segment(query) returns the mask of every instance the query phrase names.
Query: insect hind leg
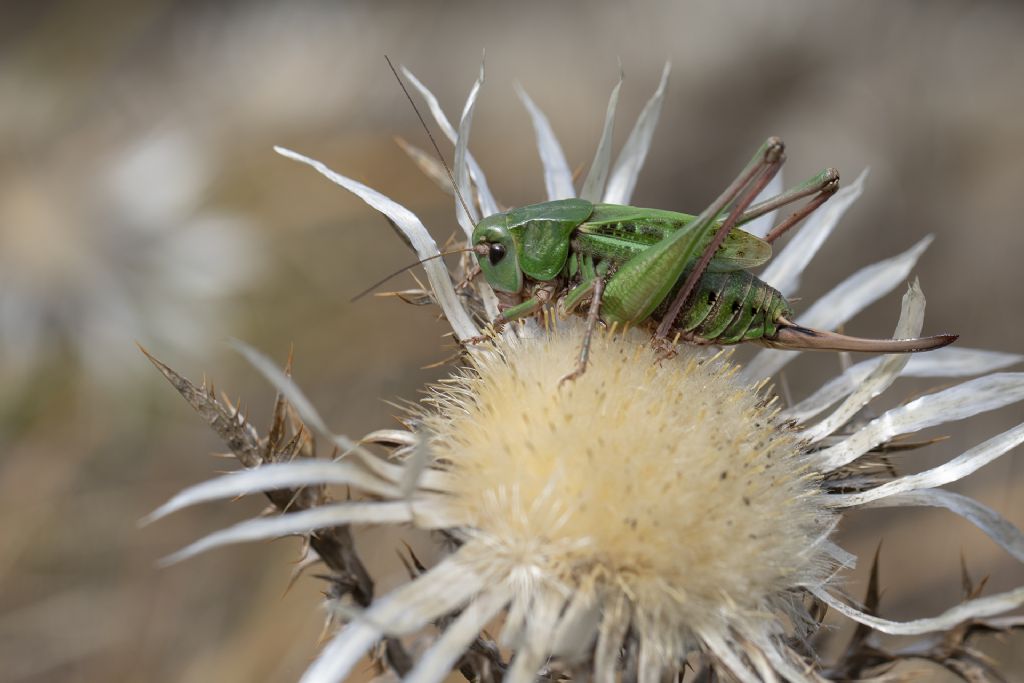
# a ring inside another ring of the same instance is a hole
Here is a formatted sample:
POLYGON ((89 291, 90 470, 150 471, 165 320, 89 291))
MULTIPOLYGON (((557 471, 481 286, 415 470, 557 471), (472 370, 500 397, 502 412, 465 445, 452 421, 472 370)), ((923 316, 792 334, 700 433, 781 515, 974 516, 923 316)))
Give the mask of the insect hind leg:
POLYGON ((792 214, 784 221, 770 231, 764 238, 768 243, 772 243, 816 210, 836 193, 839 188, 839 174, 836 169, 828 168, 806 184, 812 186, 817 185, 818 189, 810 201, 792 214))
POLYGON ((769 232, 765 239, 770 243, 777 239, 824 203, 838 190, 840 177, 838 170, 834 168, 826 168, 813 177, 775 197, 770 198, 751 207, 740 217, 737 225, 741 226, 768 213, 806 197, 814 197, 807 204, 769 232))
POLYGON ((734 207, 718 228, 696 265, 691 271, 659 325, 654 340, 665 340, 682 308, 696 289, 696 285, 707 269, 712 258, 718 250, 728 234, 757 196, 778 172, 785 160, 784 143, 778 137, 772 137, 765 142, 747 166, 722 194, 694 220, 694 239, 701 240, 714 230, 714 224, 720 214, 732 203, 734 207))

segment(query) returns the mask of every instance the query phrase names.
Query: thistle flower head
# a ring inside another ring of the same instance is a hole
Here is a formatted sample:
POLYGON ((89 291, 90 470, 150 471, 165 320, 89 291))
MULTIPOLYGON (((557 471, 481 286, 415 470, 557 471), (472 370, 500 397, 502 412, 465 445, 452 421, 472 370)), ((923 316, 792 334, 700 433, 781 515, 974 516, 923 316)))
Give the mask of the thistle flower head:
POLYGON ((583 325, 572 320, 550 334, 524 342, 498 340, 498 353, 475 356, 471 370, 436 388, 432 400, 439 410, 424 421, 433 455, 449 472, 452 513, 464 518, 469 536, 513 563, 537 567, 539 575, 571 592, 606 582, 642 600, 638 609, 686 624, 716 623, 722 597, 753 611, 797 580, 820 578, 827 564, 807 557, 833 516, 822 503, 819 486, 791 431, 781 424, 762 396, 734 378, 736 366, 687 348, 675 362, 658 364, 644 332, 633 331, 624 339, 602 335, 594 342, 592 370, 554 392, 551 386, 582 343, 583 325))
POLYGON ((447 474, 445 513, 460 520, 460 560, 507 586, 514 611, 525 614, 525 632, 550 632, 565 624, 543 623, 573 602, 595 611, 578 629, 576 649, 596 641, 599 632, 632 625, 653 666, 680 666, 692 643, 731 642, 783 614, 794 617, 791 590, 823 582, 835 565, 824 542, 835 517, 825 504, 821 487, 793 433, 759 392, 735 378, 737 366, 689 347, 673 362, 659 363, 646 333, 603 334, 594 342, 590 370, 574 382, 555 391, 551 380, 561 376, 583 341, 583 324, 566 320, 548 334, 525 340, 498 338, 496 353, 474 355, 470 369, 433 389, 430 401, 437 409, 423 420, 434 462, 447 474), (617 604, 629 606, 618 614, 601 608, 617 604))
MULTIPOLYGON (((879 632, 916 635, 951 629, 1006 629, 1021 623, 987 619, 1024 603, 1024 588, 969 600, 937 617, 902 623, 886 620, 849 605, 837 576, 857 560, 829 538, 842 514, 863 507, 917 505, 946 507, 972 521, 1018 559, 1024 560, 1024 536, 992 510, 936 487, 964 477, 1024 441, 1022 424, 933 469, 902 478, 872 464, 889 439, 1024 399, 1024 374, 994 373, 916 399, 855 427, 852 418, 902 375, 957 377, 991 372, 1021 357, 951 347, 922 356, 879 357, 854 365, 801 402, 780 409, 765 385, 796 353, 765 350, 743 367, 697 348, 682 348, 676 358, 659 361, 642 331, 598 333, 587 372, 568 385, 558 386, 580 349, 582 322, 562 319, 541 330, 535 321, 509 327, 490 344, 470 345, 465 367, 430 389, 422 408, 407 421, 408 429, 372 432, 359 444, 332 432, 291 381, 266 358, 245 347, 242 352, 274 383, 308 428, 319 431, 346 454, 340 461, 269 464, 191 488, 156 511, 155 518, 196 502, 268 489, 292 514, 246 522, 203 539, 172 557, 176 560, 228 542, 312 532, 311 545, 347 586, 359 571, 320 536, 354 523, 405 524, 441 532, 450 542, 438 564, 416 567, 407 583, 374 600, 351 591, 361 610, 338 609, 344 624, 303 678, 308 682, 341 681, 377 642, 387 638, 386 660, 416 683, 441 681, 456 667, 474 678, 526 681, 541 675, 654 681, 684 676, 687 666, 744 681, 856 678, 923 649, 891 650, 861 635, 872 656, 861 659, 855 646, 842 661, 826 665, 808 649, 824 604, 879 632), (284 492, 344 483, 365 497, 329 505, 318 492, 310 505, 284 492), (426 634, 433 640, 411 664, 399 655, 402 637, 426 634), (388 449, 387 458, 367 449, 373 444, 388 449)), ((613 93, 602 138, 581 194, 590 199, 627 204, 652 136, 668 69, 613 167, 608 146, 618 88, 613 93)), ((905 280, 928 239, 906 252, 857 272, 799 315, 805 324, 833 329, 905 280)), ((454 176, 468 204, 455 209, 468 238, 476 221, 498 207, 466 143, 480 81, 474 86, 457 130, 427 89, 406 73, 456 147, 454 176)), ((797 290, 800 273, 862 188, 863 175, 809 220, 761 277, 788 295, 797 290)), ((478 279, 471 294, 457 294, 442 262, 425 261, 432 296, 462 341, 481 334, 476 321, 496 311, 493 293, 478 279)), ((197 409, 228 416, 217 427, 247 464, 256 449, 269 454, 262 462, 286 459, 279 427, 265 443, 236 415, 161 366, 197 409)), ((292 151, 279 152, 310 165, 388 216, 424 260, 439 250, 414 214, 381 194, 292 151)), ((536 128, 549 200, 575 194, 568 165, 542 112, 521 92, 536 128)), ((923 323, 924 297, 915 281, 903 299, 896 337, 917 336, 923 323)), ((967 666, 967 649, 946 643, 939 661, 951 668, 967 666)))

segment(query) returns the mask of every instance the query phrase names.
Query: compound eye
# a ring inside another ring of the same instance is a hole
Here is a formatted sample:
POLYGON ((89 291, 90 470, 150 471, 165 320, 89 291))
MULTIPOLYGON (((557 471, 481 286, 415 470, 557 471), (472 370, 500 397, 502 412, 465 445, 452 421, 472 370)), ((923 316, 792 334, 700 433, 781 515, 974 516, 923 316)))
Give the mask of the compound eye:
POLYGON ((493 243, 489 245, 488 256, 490 262, 492 266, 496 266, 504 257, 506 253, 505 247, 500 243, 493 243))

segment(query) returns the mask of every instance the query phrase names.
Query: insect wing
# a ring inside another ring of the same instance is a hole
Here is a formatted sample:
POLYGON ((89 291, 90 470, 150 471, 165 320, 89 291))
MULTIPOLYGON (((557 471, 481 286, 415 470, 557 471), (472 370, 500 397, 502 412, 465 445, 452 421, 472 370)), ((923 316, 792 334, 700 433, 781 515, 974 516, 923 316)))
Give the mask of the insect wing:
MULTIPOLYGON (((650 246, 679 230, 686 230, 695 217, 687 214, 669 211, 607 204, 597 204, 589 219, 578 229, 582 232, 633 244, 650 246)), ((763 264, 770 259, 772 251, 769 243, 738 228, 733 228, 710 263, 709 270, 713 272, 729 272, 754 268, 763 264)))
POLYGON ((728 234, 723 243, 709 264, 709 272, 729 272, 739 270, 745 270, 757 267, 768 261, 772 254, 772 249, 769 243, 738 228, 733 228, 728 234))

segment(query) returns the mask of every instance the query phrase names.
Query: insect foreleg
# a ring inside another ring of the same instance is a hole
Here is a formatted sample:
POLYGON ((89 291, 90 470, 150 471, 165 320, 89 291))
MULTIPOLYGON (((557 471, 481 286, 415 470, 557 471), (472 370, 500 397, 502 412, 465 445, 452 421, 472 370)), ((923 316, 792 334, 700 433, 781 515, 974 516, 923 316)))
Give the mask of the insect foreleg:
POLYGON ((715 220, 728 205, 735 201, 733 208, 718 228, 714 238, 704 251, 700 259, 691 271, 659 325, 654 338, 660 341, 666 340, 676 318, 696 287, 697 283, 705 272, 712 258, 743 213, 778 171, 784 161, 784 146, 781 140, 773 137, 768 139, 744 170, 722 194, 691 224, 693 239, 700 241, 713 230, 715 220))
MULTIPOLYGON (((519 304, 507 308, 498 315, 495 319, 491 321, 491 326, 495 332, 499 332, 507 323, 523 318, 527 317, 538 311, 544 304, 544 299, 534 296, 519 304)), ((489 339, 488 335, 484 334, 469 338, 464 342, 470 344, 474 344, 483 342, 489 339)))

